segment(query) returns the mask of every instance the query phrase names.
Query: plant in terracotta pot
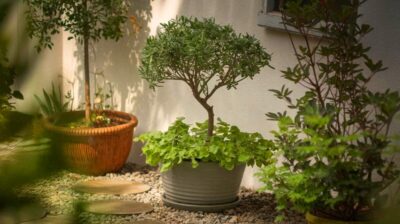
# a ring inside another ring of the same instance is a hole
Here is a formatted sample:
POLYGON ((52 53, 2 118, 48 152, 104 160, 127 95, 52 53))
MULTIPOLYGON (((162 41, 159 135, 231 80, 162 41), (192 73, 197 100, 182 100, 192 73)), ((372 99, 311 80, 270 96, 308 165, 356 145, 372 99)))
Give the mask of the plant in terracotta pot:
POLYGON ((191 127, 180 118, 172 124, 166 132, 158 132, 141 135, 138 140, 148 143, 142 148, 148 162, 151 166, 161 164, 162 177, 165 194, 163 198, 165 204, 180 208, 192 210, 215 211, 234 206, 238 201, 237 195, 245 166, 254 164, 261 165, 268 161, 270 153, 267 149, 270 142, 265 140, 260 134, 241 132, 238 127, 230 125, 220 120, 215 125, 214 108, 209 102, 210 98, 221 88, 231 89, 236 87, 240 81, 249 78, 253 78, 263 66, 269 65, 270 56, 256 39, 249 35, 236 34, 230 26, 217 25, 213 19, 206 19, 200 20, 196 18, 179 17, 161 25, 162 29, 159 35, 149 38, 143 52, 140 70, 140 75, 149 82, 150 87, 154 89, 167 80, 180 80, 189 86, 194 97, 208 113, 208 119, 203 123, 198 123, 191 127))
POLYGON ((59 33, 61 28, 65 29, 65 34, 69 35, 68 40, 74 39, 83 46, 84 60, 84 74, 85 112, 77 111, 60 114, 46 118, 46 128, 56 135, 64 136, 67 140, 62 145, 63 150, 73 170, 90 174, 101 174, 119 170, 124 164, 131 149, 133 129, 137 124, 137 119, 132 115, 123 112, 111 111, 91 111, 91 105, 89 59, 89 42, 96 42, 103 38, 117 40, 123 36, 123 25, 127 19, 128 6, 126 0, 112 0, 108 1, 86 0, 49 1, 45 0, 25 0, 27 25, 28 34, 37 40, 37 49, 52 48, 52 35, 59 33))
POLYGON ((360 24, 358 10, 363 1, 350 1, 339 7, 335 1, 322 1, 318 0, 303 4, 299 1, 288 1, 283 10, 283 22, 286 27, 295 29, 299 34, 288 33, 294 50, 297 63, 283 71, 282 77, 305 90, 305 94, 294 101, 291 97, 292 90, 284 86, 280 89, 271 90, 278 98, 287 102, 288 106, 295 113, 267 113, 268 118, 278 122, 279 129, 273 132, 275 139, 274 152, 276 163, 272 163, 264 168, 258 175, 265 184, 265 189, 273 191, 277 201, 279 211, 289 206, 303 212, 307 212, 306 218, 310 224, 325 223, 356 223, 374 219, 374 215, 380 200, 380 193, 395 181, 399 174, 399 167, 396 166, 390 153, 397 150, 389 134, 391 123, 400 106, 399 92, 389 90, 378 92, 369 89, 374 76, 385 69, 380 61, 374 61, 367 54, 370 48, 362 45, 362 38, 372 30, 368 24, 360 24), (311 36, 316 30, 321 36, 311 36), (294 38, 300 38, 302 42, 295 41, 294 38))

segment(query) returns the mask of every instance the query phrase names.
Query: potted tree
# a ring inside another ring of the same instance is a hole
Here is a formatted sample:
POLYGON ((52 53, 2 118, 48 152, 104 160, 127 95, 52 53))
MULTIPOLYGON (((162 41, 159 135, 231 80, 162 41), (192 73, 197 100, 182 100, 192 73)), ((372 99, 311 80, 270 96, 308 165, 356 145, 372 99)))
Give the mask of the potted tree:
POLYGON ((36 38, 38 42, 37 49, 47 48, 51 49, 53 45, 51 36, 60 32, 60 27, 69 33, 68 39, 74 39, 83 46, 84 51, 85 109, 84 113, 79 111, 64 113, 46 118, 45 127, 54 134, 64 136, 67 140, 62 145, 63 150, 73 170, 89 174, 101 174, 119 170, 125 162, 131 149, 133 129, 137 124, 137 120, 135 116, 123 112, 111 111, 96 111, 92 114, 91 107, 89 56, 89 47, 90 41, 97 42, 100 38, 118 40, 123 34, 122 26, 126 20, 126 15, 128 7, 127 3, 123 0, 98 1, 90 0, 68 1, 51 1, 41 0, 37 1, 25 0, 26 6, 27 31, 31 38, 36 38))
POLYGON ((206 122, 197 124, 192 128, 180 118, 164 133, 158 132, 141 135, 138 140, 148 143, 142 148, 148 163, 155 166, 161 164, 162 179, 165 192, 163 199, 166 204, 175 207, 191 210, 216 211, 237 205, 238 200, 237 196, 245 166, 254 164, 263 165, 268 159, 271 153, 267 150, 269 142, 264 140, 259 133, 243 133, 236 127, 219 120, 218 124, 214 124, 214 113, 213 106, 209 104, 209 100, 217 90, 223 87, 230 89, 235 88, 239 82, 247 78, 252 78, 259 72, 261 67, 269 64, 270 56, 255 38, 249 35, 236 34, 230 26, 217 25, 213 19, 206 19, 200 20, 196 18, 179 17, 162 25, 162 31, 156 36, 148 38, 147 43, 143 51, 140 69, 140 74, 149 84, 153 90, 166 80, 181 80, 189 86, 195 98, 207 112, 208 118, 206 122))
POLYGON ((279 98, 286 101, 291 109, 295 109, 295 116, 290 116, 286 113, 267 113, 269 119, 278 121, 279 130, 273 132, 275 136, 274 158, 281 163, 272 163, 264 168, 258 175, 265 184, 265 189, 272 190, 275 195, 279 211, 290 205, 295 209, 307 213, 306 217, 309 224, 332 223, 366 223, 373 219, 379 204, 381 192, 399 177, 399 168, 388 154, 393 149, 389 132, 393 118, 400 108, 400 100, 399 93, 394 91, 375 92, 369 89, 370 82, 374 76, 385 69, 380 61, 374 61, 368 55, 369 47, 362 46, 362 38, 372 30, 368 24, 360 24, 358 10, 363 1, 349 1, 339 6, 336 1, 326 1, 314 0, 305 5, 298 1, 288 1, 283 10, 283 24, 298 31, 301 43, 293 41, 293 32, 289 35, 298 63, 282 72, 285 79, 305 89, 304 95, 295 101, 290 97, 292 90, 284 86, 280 89, 271 91, 279 98), (320 36, 310 36, 318 32, 320 36))

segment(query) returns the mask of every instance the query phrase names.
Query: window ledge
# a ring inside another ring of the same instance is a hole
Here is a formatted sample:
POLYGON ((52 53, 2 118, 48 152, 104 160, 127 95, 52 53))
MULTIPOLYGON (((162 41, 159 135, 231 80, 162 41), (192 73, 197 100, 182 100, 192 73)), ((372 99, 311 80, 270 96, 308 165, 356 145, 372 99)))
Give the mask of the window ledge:
MULTIPOLYGON (((285 26, 284 26, 282 22, 281 13, 279 12, 267 12, 269 13, 260 12, 257 17, 257 25, 265 27, 268 29, 286 32, 285 26)), ((320 32, 312 30, 311 32, 310 30, 310 34, 315 37, 321 37, 322 35, 320 32)), ((291 33, 295 34, 299 34, 299 32, 293 28, 291 27, 287 27, 288 31, 291 33)))
POLYGON ((257 23, 259 26, 263 26, 267 28, 274 29, 278 30, 285 31, 284 24, 283 26, 282 21, 281 14, 278 12, 272 12, 266 13, 260 12, 257 17, 257 23))

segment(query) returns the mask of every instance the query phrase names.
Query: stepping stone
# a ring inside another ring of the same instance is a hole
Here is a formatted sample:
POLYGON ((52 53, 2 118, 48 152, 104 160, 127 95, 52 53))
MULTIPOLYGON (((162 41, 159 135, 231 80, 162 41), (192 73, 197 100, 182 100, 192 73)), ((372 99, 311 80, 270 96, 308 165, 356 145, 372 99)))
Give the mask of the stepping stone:
POLYGON ((47 212, 41 207, 29 207, 27 208, 23 208, 20 212, 20 218, 21 222, 25 222, 33 220, 37 220, 42 218, 45 217, 47 212))
POLYGON ((142 193, 148 191, 150 188, 150 186, 145 184, 130 181, 122 180, 114 180, 105 179, 101 180, 94 180, 84 181, 79 183, 73 187, 74 190, 80 192, 84 193, 99 194, 112 194, 116 195, 133 194, 142 193))
POLYGON ((0 211, 0 223, 8 223, 25 222, 42 219, 44 217, 45 217, 47 212, 40 206, 36 204, 29 204, 20 208, 7 210, 5 211, 0 211))
POLYGON ((53 215, 49 215, 44 218, 39 220, 29 222, 25 222, 22 224, 71 224, 73 223, 73 219, 71 217, 63 215, 56 215, 58 216, 53 215))
POLYGON ((147 219, 145 220, 141 220, 132 222, 131 224, 164 224, 163 222, 155 220, 147 219))
POLYGON ((102 200, 100 201, 95 201, 87 202, 86 201, 84 210, 88 212, 100 214, 105 214, 124 215, 137 214, 146 213, 152 211, 153 209, 152 205, 145 203, 138 202, 134 201, 114 200, 102 200))

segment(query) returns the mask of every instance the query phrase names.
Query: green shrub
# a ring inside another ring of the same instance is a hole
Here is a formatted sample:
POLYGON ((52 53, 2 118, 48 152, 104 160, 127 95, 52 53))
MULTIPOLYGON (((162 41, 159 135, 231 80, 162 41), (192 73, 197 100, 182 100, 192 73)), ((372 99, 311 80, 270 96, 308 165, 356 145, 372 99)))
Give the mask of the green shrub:
POLYGON ((167 80, 177 80, 182 81, 189 86, 194 97, 208 113, 208 138, 212 137, 214 126, 214 113, 213 106, 209 104, 209 100, 219 88, 226 87, 228 90, 236 87, 240 82, 248 78, 252 79, 259 72, 262 67, 269 65, 270 56, 255 37, 247 34, 236 34, 231 26, 222 26, 215 23, 214 19, 206 19, 200 20, 196 18, 179 17, 162 25, 162 31, 156 36, 148 38, 143 53, 139 70, 142 77, 149 82, 151 89, 158 87, 167 80))
POLYGON ((252 79, 264 66, 269 65, 270 56, 261 45, 257 39, 249 35, 236 34, 230 26, 222 26, 215 23, 214 19, 206 19, 200 20, 196 18, 179 17, 165 24, 161 24, 162 28, 161 32, 156 36, 148 38, 141 60, 140 75, 149 82, 150 88, 158 87, 167 80, 181 80, 189 86, 194 97, 208 113, 208 120, 204 123, 198 123, 192 128, 179 119, 164 133, 159 132, 142 135, 137 139, 147 143, 142 150, 147 157, 147 162, 151 165, 162 165, 161 171, 165 171, 179 164, 184 160, 191 160, 194 168, 199 161, 208 161, 217 162, 223 167, 229 170, 233 169, 235 165, 242 163, 262 165, 266 163, 270 155, 267 147, 270 143, 262 138, 260 134, 250 134, 241 132, 236 126, 231 126, 221 121, 214 127, 214 108, 208 102, 218 89, 225 87, 229 90, 236 87, 240 82, 248 78, 252 79))
POLYGON ((390 153, 397 150, 396 145, 392 144, 389 130, 393 119, 400 107, 400 97, 398 92, 387 90, 383 92, 374 92, 368 89, 371 80, 379 72, 385 70, 381 61, 373 61, 367 54, 370 48, 362 45, 362 38, 373 29, 368 25, 358 23, 359 14, 358 10, 363 1, 350 1, 339 7, 335 1, 320 1, 315 0, 305 5, 298 1, 290 1, 283 10, 283 22, 287 28, 292 28, 298 31, 302 41, 300 45, 294 43, 293 34, 289 33, 298 63, 282 72, 285 79, 294 84, 305 88, 305 94, 294 101, 291 97, 292 90, 284 86, 280 89, 272 91, 279 99, 283 99, 295 113, 293 117, 285 113, 267 113, 268 118, 279 122, 279 130, 272 132, 275 136, 275 161, 282 162, 266 166, 258 176, 266 184, 265 188, 274 192, 278 205, 278 210, 282 210, 289 205, 298 210, 341 220, 356 220, 364 217, 365 213, 371 213, 377 208, 381 192, 399 177, 399 167, 396 166, 390 153), (314 37, 315 31, 320 33, 322 37, 314 37))
POLYGON ((157 132, 144 134, 137 138, 137 140, 148 143, 141 149, 146 156, 146 163, 154 166, 161 165, 161 171, 164 172, 186 160, 191 161, 193 168, 197 167, 199 161, 212 162, 216 162, 228 170, 232 170, 236 165, 240 164, 255 165, 259 166, 267 164, 272 153, 266 149, 271 147, 272 142, 266 140, 258 133, 249 133, 241 132, 238 127, 229 125, 219 119, 214 133, 208 143, 206 142, 207 136, 208 125, 207 121, 202 123, 197 123, 192 128, 187 124, 183 122, 183 118, 178 118, 169 128, 166 132, 157 132))

